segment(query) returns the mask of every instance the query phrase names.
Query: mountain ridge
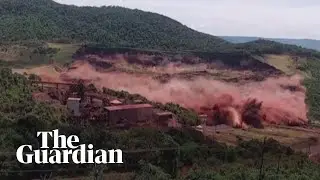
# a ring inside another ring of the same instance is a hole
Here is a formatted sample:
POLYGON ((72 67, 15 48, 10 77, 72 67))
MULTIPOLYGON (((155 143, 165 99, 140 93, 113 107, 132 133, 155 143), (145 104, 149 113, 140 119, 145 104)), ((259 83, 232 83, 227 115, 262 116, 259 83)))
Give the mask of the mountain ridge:
POLYGON ((260 39, 264 39, 273 41, 285 44, 295 45, 300 46, 304 48, 313 49, 319 51, 320 51, 320 40, 312 39, 304 39, 286 38, 268 38, 249 36, 218 36, 222 38, 224 38, 223 39, 233 43, 245 43, 254 41, 260 39))
POLYGON ((63 5, 50 0, 42 0, 40 4, 31 3, 35 0, 15 0, 11 1, 5 0, 0 2, 1 15, 0 23, 5 25, 0 30, 4 33, 0 38, 1 41, 11 41, 35 39, 40 40, 65 39, 69 41, 88 42, 97 42, 113 46, 123 46, 139 48, 164 49, 187 49, 191 50, 202 49, 208 50, 215 47, 229 43, 220 38, 196 31, 170 18, 159 14, 142 11, 137 9, 133 10, 126 8, 112 6, 104 7, 82 7, 63 5))
POLYGON ((35 41, 75 43, 87 44, 92 43, 102 44, 107 47, 112 48, 124 47, 129 48, 147 49, 175 51, 190 51, 234 53, 242 52, 246 52, 260 55, 265 54, 290 54, 309 57, 316 56, 320 59, 320 53, 309 49, 305 49, 294 45, 286 45, 270 41, 256 41, 248 43, 238 44, 234 44, 219 37, 196 31, 171 18, 160 14, 115 6, 89 7, 80 7, 72 5, 63 5, 50 0, 2 0, 0 3, 0 24, 4 24, 0 28, 1 35, 0 42, 4 43, 8 42, 35 41))

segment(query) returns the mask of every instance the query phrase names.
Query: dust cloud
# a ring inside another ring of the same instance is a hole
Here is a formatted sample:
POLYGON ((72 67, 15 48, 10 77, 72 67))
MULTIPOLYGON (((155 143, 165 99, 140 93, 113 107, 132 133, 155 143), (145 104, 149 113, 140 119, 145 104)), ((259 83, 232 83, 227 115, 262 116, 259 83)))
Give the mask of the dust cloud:
POLYGON ((305 103, 305 89, 301 84, 302 78, 298 75, 290 77, 270 78, 260 82, 255 82, 247 83, 243 85, 227 83, 220 81, 203 78, 200 77, 193 80, 172 79, 166 83, 161 83, 149 76, 143 75, 136 75, 119 72, 110 72, 104 73, 96 71, 92 66, 86 63, 81 63, 65 72, 61 73, 60 79, 64 81, 68 81, 72 79, 83 79, 94 84, 99 88, 105 87, 140 94, 151 100, 163 103, 171 102, 179 104, 185 107, 193 109, 200 113, 205 113, 212 117, 216 115, 225 115, 227 120, 234 126, 246 126, 246 124, 253 124, 248 119, 254 119, 251 121, 263 121, 263 123, 294 125, 299 125, 307 123, 307 107, 305 103))

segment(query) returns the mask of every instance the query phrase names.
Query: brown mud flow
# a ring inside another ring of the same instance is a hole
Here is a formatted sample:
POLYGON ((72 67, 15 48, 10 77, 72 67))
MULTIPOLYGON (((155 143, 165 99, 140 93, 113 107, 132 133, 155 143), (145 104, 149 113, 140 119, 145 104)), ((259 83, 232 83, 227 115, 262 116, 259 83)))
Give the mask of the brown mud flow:
MULTIPOLYGON (((200 113, 206 113, 211 117, 216 116, 215 121, 223 121, 235 127, 245 127, 248 125, 259 127, 266 123, 292 125, 302 125, 307 123, 307 107, 305 103, 305 89, 301 84, 302 78, 297 75, 289 77, 284 76, 275 78, 268 78, 263 81, 246 83, 244 84, 228 83, 203 77, 197 77, 189 80, 173 78, 165 82, 160 82, 151 77, 153 75, 127 73, 114 71, 106 72, 99 71, 89 63, 83 61, 72 64, 72 67, 62 72, 51 73, 40 67, 39 72, 36 68, 32 72, 41 76, 44 80, 53 81, 69 81, 77 79, 82 79, 95 85, 99 88, 105 87, 140 94, 151 100, 164 103, 171 102, 179 104, 185 107, 194 109, 200 113)), ((172 72, 172 67, 167 70, 172 72)))

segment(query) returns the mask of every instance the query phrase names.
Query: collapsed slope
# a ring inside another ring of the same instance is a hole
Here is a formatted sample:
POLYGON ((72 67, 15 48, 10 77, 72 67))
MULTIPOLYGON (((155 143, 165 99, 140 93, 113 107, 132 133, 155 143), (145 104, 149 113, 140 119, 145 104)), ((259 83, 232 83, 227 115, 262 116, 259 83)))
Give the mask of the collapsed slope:
MULTIPOLYGON (((183 79, 175 77, 163 82, 153 78, 152 74, 156 74, 157 70, 151 71, 147 73, 129 73, 115 69, 104 71, 99 70, 87 61, 75 61, 70 67, 59 75, 51 78, 61 81, 72 81, 78 79, 82 79, 89 83, 93 83, 96 87, 100 88, 105 87, 118 90, 124 90, 134 94, 140 94, 151 100, 163 103, 173 102, 188 108, 194 109, 200 113, 208 113, 211 118, 214 113, 210 109, 216 106, 227 109, 234 112, 225 121, 238 122, 233 126, 239 126, 240 122, 244 121, 250 125, 255 124, 249 120, 242 117, 248 118, 256 115, 261 117, 256 120, 266 123, 293 125, 301 125, 307 123, 307 107, 305 103, 305 90, 301 83, 301 76, 285 77, 271 77, 261 81, 255 81, 243 83, 229 83, 211 78, 202 76, 198 76, 191 79, 183 79), (262 102, 260 107, 254 112, 253 112, 247 99, 256 99, 256 104, 262 102), (245 113, 253 113, 253 114, 244 116, 245 113), (204 107, 209 110, 203 112, 204 107)), ((161 71, 173 74, 180 72, 187 67, 177 67, 173 68, 172 65, 162 67, 161 71)), ((50 80, 50 74, 34 70, 42 77, 46 80, 50 80)), ((120 63, 120 60, 116 62, 120 63)))

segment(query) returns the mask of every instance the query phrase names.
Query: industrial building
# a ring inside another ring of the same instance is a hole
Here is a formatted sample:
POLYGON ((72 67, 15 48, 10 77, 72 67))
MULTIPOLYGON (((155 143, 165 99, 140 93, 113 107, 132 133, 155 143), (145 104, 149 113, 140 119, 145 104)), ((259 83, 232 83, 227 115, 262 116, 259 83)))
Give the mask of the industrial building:
POLYGON ((79 116, 81 115, 80 110, 80 100, 82 99, 78 98, 68 98, 67 101, 67 106, 68 110, 72 113, 73 116, 79 116))
POLYGON ((151 121, 153 117, 153 106, 149 104, 132 104, 128 105, 123 105, 111 106, 105 107, 107 114, 108 120, 108 124, 112 126, 114 125, 125 124, 138 124, 136 123, 151 121))
POLYGON ((154 119, 158 125, 165 126, 167 126, 170 119, 171 120, 173 118, 173 114, 170 112, 163 112, 157 111, 159 112, 155 112, 154 115, 154 119))
POLYGON ((170 112, 164 112, 158 109, 154 109, 153 105, 147 104, 121 104, 122 102, 117 100, 109 101, 109 106, 102 108, 104 103, 100 100, 94 98, 90 96, 90 99, 86 98, 81 101, 81 98, 77 98, 69 97, 67 100, 67 107, 72 116, 77 118, 89 120, 92 122, 105 122, 109 126, 116 126, 120 127, 125 126, 134 126, 138 124, 152 123, 158 126, 167 127, 169 122, 173 119, 173 114, 170 112))
POLYGON ((80 92, 76 88, 78 84, 72 83, 64 83, 46 82, 38 81, 40 82, 33 82, 42 86, 46 85, 49 89, 47 90, 47 95, 49 99, 59 100, 60 103, 67 106, 69 113, 70 120, 80 123, 85 123, 89 122, 92 123, 105 124, 108 126, 115 126, 116 128, 137 126, 142 127, 146 126, 151 127, 155 126, 162 128, 170 126, 170 127, 174 127, 177 125, 174 116, 171 112, 165 112, 149 104, 145 104, 145 99, 132 99, 128 100, 124 99, 119 99, 113 96, 93 90, 87 88, 84 93, 80 92))

